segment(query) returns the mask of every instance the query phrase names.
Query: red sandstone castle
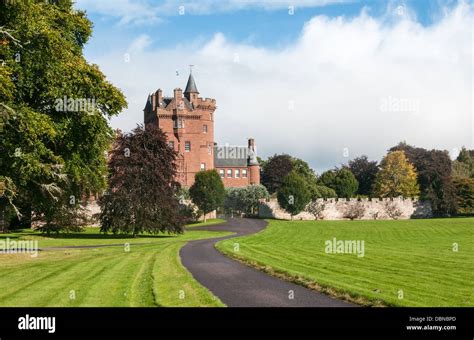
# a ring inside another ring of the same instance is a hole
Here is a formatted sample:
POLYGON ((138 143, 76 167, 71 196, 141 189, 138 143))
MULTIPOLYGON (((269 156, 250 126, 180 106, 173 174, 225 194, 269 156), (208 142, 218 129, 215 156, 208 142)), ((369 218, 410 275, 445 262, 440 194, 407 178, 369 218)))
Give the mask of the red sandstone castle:
POLYGON ((178 154, 178 181, 184 186, 188 187, 194 183, 195 174, 201 170, 216 169, 221 177, 226 187, 239 187, 254 184, 260 184, 260 170, 256 155, 255 143, 253 139, 248 139, 248 147, 228 146, 219 146, 214 141, 214 113, 217 107, 215 99, 197 97, 199 94, 192 73, 190 73, 184 94, 180 88, 174 89, 174 97, 163 97, 162 90, 158 89, 155 93, 149 95, 144 111, 144 121, 145 125, 152 123, 157 124, 167 136, 169 144, 178 154))

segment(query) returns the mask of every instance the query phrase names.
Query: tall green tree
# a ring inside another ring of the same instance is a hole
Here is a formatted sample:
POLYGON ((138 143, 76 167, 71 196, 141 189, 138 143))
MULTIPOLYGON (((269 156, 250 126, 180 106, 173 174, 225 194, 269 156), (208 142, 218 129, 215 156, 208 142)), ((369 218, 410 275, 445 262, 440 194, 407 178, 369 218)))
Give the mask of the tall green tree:
POLYGON ((81 199, 93 193, 101 192, 106 186, 106 161, 104 153, 109 148, 113 134, 106 120, 120 112, 127 106, 122 92, 108 82, 97 66, 86 61, 83 55, 83 49, 92 33, 92 24, 87 18, 84 12, 73 9, 73 0, 46 1, 38 0, 24 1, 1 1, 0 6, 0 58, 5 62, 0 69, 0 174, 13 182, 16 191, 14 204, 21 208, 22 219, 28 221, 33 210, 35 215, 48 223, 54 223, 56 212, 63 207, 74 208, 81 199))
POLYGON ((467 150, 464 146, 460 152, 457 158, 453 161, 452 168, 452 178, 458 178, 463 177, 474 178, 474 150, 467 150))
POLYGON ((317 175, 307 162, 301 159, 285 154, 280 155, 275 155, 271 157, 266 161, 261 161, 262 167, 262 184, 267 188, 270 193, 276 192, 283 182, 284 178, 292 171, 294 171, 304 179, 313 199, 331 197, 335 197, 334 192, 329 188, 319 185, 317 175))
POLYGON ((474 214, 474 179, 464 177, 462 178, 458 178, 454 179, 454 185, 456 189, 457 211, 458 214, 474 214))
POLYGON ((444 216, 452 214, 456 212, 456 194, 452 176, 452 162, 447 151, 435 150, 427 150, 422 148, 414 147, 403 142, 390 149, 390 151, 404 151, 409 161, 416 167, 418 183, 420 187, 420 198, 424 200, 430 200, 434 214, 444 216))
POLYGON ((312 199, 325 198, 333 198, 337 197, 337 194, 335 190, 326 186, 322 185, 317 185, 311 188, 310 187, 311 197, 312 199))
POLYGON ((193 202, 204 215, 204 221, 206 221, 206 214, 210 213, 223 205, 226 193, 222 180, 216 170, 199 171, 195 176, 195 183, 189 188, 189 193, 193 202))
POLYGON ((410 197, 417 196, 419 193, 419 186, 417 182, 417 174, 415 168, 408 160, 403 151, 392 151, 385 156, 381 162, 380 166, 381 168, 377 175, 374 185, 374 195, 381 197, 399 197, 397 196, 410 197))
POLYGON ((338 197, 344 197, 346 198, 353 197, 357 191, 359 185, 357 180, 350 170, 346 168, 342 168, 338 169, 336 169, 325 171, 327 172, 322 173, 319 179, 320 184, 328 187, 334 190, 338 197))
POLYGON ((179 199, 177 195, 179 184, 175 182, 176 172, 176 154, 168 145, 165 134, 156 126, 150 124, 144 129, 141 125, 128 134, 118 134, 113 148, 110 153, 108 187, 106 194, 98 200, 101 207, 100 219, 102 232, 129 233, 136 235, 141 232, 157 233, 161 232, 182 233, 184 222, 179 213, 179 199))
POLYGON ((285 177, 282 184, 277 192, 277 198, 280 206, 289 213, 292 217, 296 215, 305 209, 306 205, 310 202, 311 198, 311 193, 307 188, 307 184, 303 177, 294 171, 292 171, 285 177))

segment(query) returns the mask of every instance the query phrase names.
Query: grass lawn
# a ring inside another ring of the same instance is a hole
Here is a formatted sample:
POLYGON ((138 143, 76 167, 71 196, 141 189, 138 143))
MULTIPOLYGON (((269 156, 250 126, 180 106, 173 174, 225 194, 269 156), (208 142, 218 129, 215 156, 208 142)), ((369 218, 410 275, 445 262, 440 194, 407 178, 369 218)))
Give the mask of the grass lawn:
POLYGON ((187 225, 187 228, 197 227, 204 226, 213 225, 223 223, 226 221, 223 219, 215 218, 217 219, 209 219, 205 222, 198 222, 187 225))
POLYGON ((401 220, 397 221, 287 221, 271 220, 267 229, 255 235, 225 240, 218 243, 217 248, 223 252, 268 272, 330 294, 368 305, 414 306, 474 306, 474 218, 457 218, 452 219, 401 220), (332 241, 334 237, 338 240, 364 240, 365 254, 362 258, 352 254, 329 254, 325 252, 327 239, 332 241), (239 252, 234 252, 234 243, 239 243, 239 252), (457 252, 453 251, 453 243, 457 243, 459 247, 457 252))
POLYGON ((86 232, 55 235, 45 237, 29 230, 8 234, 1 234, 0 239, 23 240, 38 240, 39 248, 76 245, 131 244, 128 252, 126 246, 80 249, 59 249, 39 252, 37 258, 27 254, 0 254, 0 306, 97 306, 101 307, 112 306, 223 306, 222 302, 192 278, 181 264, 178 251, 187 241, 222 236, 229 233, 198 231, 187 231, 182 235, 176 236, 164 235, 141 235, 135 238, 119 235, 100 235, 98 228, 87 228, 86 232))

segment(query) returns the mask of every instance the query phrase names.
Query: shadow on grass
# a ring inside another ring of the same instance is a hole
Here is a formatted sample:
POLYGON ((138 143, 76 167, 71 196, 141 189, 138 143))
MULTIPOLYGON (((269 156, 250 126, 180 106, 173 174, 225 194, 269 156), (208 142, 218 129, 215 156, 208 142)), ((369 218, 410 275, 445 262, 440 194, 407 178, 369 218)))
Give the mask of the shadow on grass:
POLYGON ((51 239, 115 239, 139 239, 148 238, 153 239, 172 238, 178 236, 171 234, 159 234, 155 235, 151 234, 140 234, 134 237, 133 235, 129 234, 102 234, 96 233, 92 234, 88 233, 60 233, 58 234, 54 233, 49 235, 40 233, 30 232, 23 232, 14 234, 22 234, 20 235, 0 235, 0 239, 18 239, 21 237, 28 236, 45 237, 51 239))

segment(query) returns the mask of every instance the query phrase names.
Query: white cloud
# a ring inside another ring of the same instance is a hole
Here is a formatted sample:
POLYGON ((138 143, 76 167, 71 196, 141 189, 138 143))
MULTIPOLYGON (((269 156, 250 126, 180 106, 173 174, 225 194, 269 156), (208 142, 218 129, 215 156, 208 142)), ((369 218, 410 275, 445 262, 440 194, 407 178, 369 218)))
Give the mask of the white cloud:
POLYGON ((352 2, 355 0, 263 0, 188 0, 184 1, 168 0, 158 2, 150 0, 77 0, 75 7, 81 9, 86 9, 88 12, 118 19, 120 24, 152 24, 161 21, 164 17, 182 14, 187 15, 206 15, 220 13, 231 12, 246 9, 281 10, 289 10, 289 6, 293 6, 295 10, 298 8, 318 7, 341 3, 352 2))
POLYGON ((144 34, 142 34, 134 40, 132 42, 129 46, 127 50, 129 51, 133 51, 134 53, 141 52, 151 44, 151 39, 148 35, 144 34))
POLYGON ((320 7, 335 4, 351 2, 355 0, 269 0, 188 0, 178 2, 174 0, 167 0, 160 8, 162 13, 172 14, 178 13, 178 7, 183 6, 186 13, 197 15, 203 15, 217 13, 230 12, 239 10, 250 9, 277 10, 288 10, 291 5, 294 9, 301 8, 305 8, 320 7))
POLYGON ((151 3, 147 0, 76 0, 75 7, 79 9, 87 10, 88 13, 92 13, 114 18, 119 20, 119 24, 128 24, 132 23, 137 24, 146 24, 155 23, 160 21, 159 15, 159 8, 151 3))
POLYGON ((216 98, 218 106, 216 113, 216 141, 243 144, 247 137, 254 136, 262 156, 285 152, 305 159, 319 171, 347 161, 343 156, 344 148, 348 148, 350 158, 364 153, 373 159, 380 159, 388 148, 403 140, 422 147, 452 150, 461 146, 474 147, 473 133, 472 100, 473 94, 472 39, 473 6, 463 3, 430 27, 421 26, 407 15, 388 25, 383 20, 370 17, 364 12, 353 19, 318 16, 307 22, 298 40, 280 51, 228 41, 224 35, 217 33, 212 40, 205 44, 194 42, 171 49, 132 51, 130 63, 124 63, 122 51, 104 55, 94 62, 98 63, 112 82, 124 90, 130 108, 112 121, 114 127, 129 130, 143 121, 143 108, 148 93, 161 87, 166 95, 172 95, 173 88, 185 86, 188 73, 187 64, 196 65, 193 71, 201 96, 216 98))

